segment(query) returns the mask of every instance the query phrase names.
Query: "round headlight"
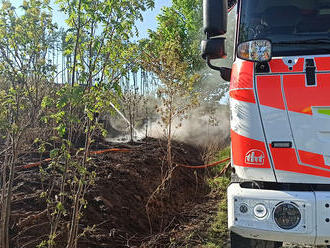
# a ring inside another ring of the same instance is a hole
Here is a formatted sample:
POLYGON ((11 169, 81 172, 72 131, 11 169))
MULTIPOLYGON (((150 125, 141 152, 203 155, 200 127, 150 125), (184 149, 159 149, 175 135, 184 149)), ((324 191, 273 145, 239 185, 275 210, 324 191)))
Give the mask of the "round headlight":
POLYGON ((265 216, 266 218, 267 212, 268 212, 266 207, 262 204, 257 204, 254 208, 254 213, 255 217, 259 218, 260 219, 264 218, 265 216))
POLYGON ((274 215, 274 219, 276 223, 280 228, 288 230, 288 229, 292 229, 298 225, 301 219, 301 214, 299 209, 294 204, 290 203, 282 203, 275 208, 274 215))

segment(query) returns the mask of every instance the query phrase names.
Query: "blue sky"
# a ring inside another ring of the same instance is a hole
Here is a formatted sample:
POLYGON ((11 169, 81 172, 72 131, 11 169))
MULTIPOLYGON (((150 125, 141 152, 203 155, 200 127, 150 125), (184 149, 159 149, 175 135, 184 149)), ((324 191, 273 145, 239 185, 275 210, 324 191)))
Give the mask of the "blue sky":
MULTIPOLYGON (((156 21, 156 17, 160 12, 162 7, 171 5, 171 0, 155 0, 155 8, 151 10, 149 10, 143 13, 143 22, 139 22, 137 23, 137 27, 139 31, 139 38, 145 38, 147 34, 147 30, 150 29, 155 30, 157 22, 156 21)), ((60 26, 64 25, 65 15, 62 13, 58 11, 58 7, 54 4, 53 5, 54 11, 53 15, 54 21, 58 23, 60 26)), ((11 3, 17 7, 21 5, 22 5, 23 0, 10 0, 11 3)), ((50 0, 53 4, 56 0, 50 0)))
POLYGON ((160 12, 162 7, 167 6, 171 6, 171 0, 155 0, 155 7, 153 10, 149 10, 147 11, 143 14, 144 18, 143 22, 141 23, 142 22, 137 23, 137 25, 139 32, 139 37, 146 37, 147 33, 147 30, 150 29, 155 30, 156 28, 156 17, 160 12))

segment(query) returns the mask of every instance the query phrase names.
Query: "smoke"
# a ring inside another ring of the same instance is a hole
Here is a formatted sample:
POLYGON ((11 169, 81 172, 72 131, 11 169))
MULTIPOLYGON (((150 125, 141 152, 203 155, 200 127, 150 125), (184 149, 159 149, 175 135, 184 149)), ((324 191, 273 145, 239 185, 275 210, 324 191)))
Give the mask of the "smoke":
MULTIPOLYGON (((201 106, 190 111, 187 118, 183 120, 174 120, 173 124, 174 128, 173 133, 173 139, 179 141, 205 147, 211 144, 216 145, 228 144, 229 140, 229 129, 230 131, 228 105, 223 104, 228 100, 228 95, 229 83, 221 79, 219 72, 206 67, 201 73, 202 79, 197 88, 202 102, 201 106)), ((150 137, 161 138, 165 138, 164 128, 161 124, 161 118, 153 111, 155 106, 160 104, 156 98, 152 99, 149 105, 153 105, 148 107, 150 111, 148 118, 137 118, 137 123, 134 125, 137 130, 135 134, 135 141, 144 138, 146 134, 150 137)), ((236 7, 229 13, 228 20, 228 24, 226 38, 226 44, 227 58, 212 61, 213 65, 220 66, 231 67, 233 62, 235 29, 236 21, 236 7)), ((113 128, 109 132, 108 140, 115 142, 126 142, 130 140, 129 131, 129 126, 122 118, 118 118, 113 121, 113 117, 110 122, 113 128)), ((137 109, 144 109, 146 106, 140 107, 137 109)), ((144 116, 140 112, 137 116, 144 116)), ((127 119, 128 114, 124 113, 127 119)))
MULTIPOLYGON (((187 118, 182 120, 174 119, 172 123, 172 136, 173 140, 191 144, 197 146, 207 147, 209 144, 221 146, 229 142, 229 114, 228 105, 216 104, 204 104, 201 106, 191 110, 187 113, 187 118)), ((140 121, 140 126, 136 126, 136 131, 134 135, 134 140, 140 140, 146 137, 146 136, 156 138, 162 138, 166 139, 166 128, 162 123, 160 118, 155 111, 150 117, 148 121, 140 121)), ((129 127, 125 121, 119 118, 113 119, 112 117, 111 124, 107 127, 109 134, 106 140, 113 142, 127 142, 130 140, 129 127)))
MULTIPOLYGON (((206 147, 210 144, 215 144, 220 145, 228 143, 229 137, 229 116, 228 105, 220 105, 212 106, 212 111, 207 105, 201 106, 193 110, 188 113, 188 118, 182 120, 174 119, 173 124, 174 129, 172 133, 173 140, 174 140, 198 146, 206 147)), ((150 124, 149 135, 151 137, 160 138, 165 136, 164 126, 163 127, 159 121, 150 124)))

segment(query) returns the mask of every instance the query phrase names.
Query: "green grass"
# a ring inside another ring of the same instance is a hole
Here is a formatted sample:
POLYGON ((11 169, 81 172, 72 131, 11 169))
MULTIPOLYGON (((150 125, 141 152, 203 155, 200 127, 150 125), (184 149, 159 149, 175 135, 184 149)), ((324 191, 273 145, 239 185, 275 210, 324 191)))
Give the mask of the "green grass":
MULTIPOLYGON (((230 182, 230 177, 226 175, 219 176, 221 169, 229 162, 226 162, 218 166, 212 168, 211 172, 208 176, 207 182, 211 190, 210 196, 215 204, 219 204, 216 207, 216 213, 214 212, 214 208, 208 212, 205 217, 201 220, 200 225, 196 225, 196 229, 192 229, 185 233, 184 240, 179 240, 171 239, 171 247, 189 248, 189 247, 212 248, 225 248, 228 239, 227 222, 227 198, 226 194, 227 188, 230 182), (200 245, 196 246, 192 245, 197 239, 199 244, 200 245)), ((230 147, 226 147, 226 148, 222 150, 215 156, 214 161, 219 161, 230 156, 230 147)))
MULTIPOLYGON (((230 146, 227 146, 227 147, 220 151, 215 157, 214 161, 220 161, 227 158, 231 156, 230 146)), ((222 168, 229 162, 224 162, 226 163, 223 163, 213 168, 213 172, 215 172, 215 174, 216 174, 222 170, 222 168)))
POLYGON ((223 248, 228 239, 227 224, 227 204, 226 189, 230 182, 230 179, 224 176, 225 177, 217 177, 209 180, 209 184, 212 189, 213 193, 221 195, 222 200, 219 202, 218 207, 217 215, 214 217, 213 222, 208 230, 207 235, 207 242, 204 247, 207 248, 223 248))
POLYGON ((217 160, 221 160, 225 158, 230 157, 231 153, 230 148, 230 146, 227 146, 227 147, 220 151, 218 155, 217 156, 217 160))
MULTIPOLYGON (((218 209, 217 214, 214 218, 212 224, 208 230, 207 235, 206 242, 204 246, 206 248, 224 248, 228 238, 227 223, 227 196, 226 194, 227 188, 230 182, 230 178, 224 175, 220 177, 209 178, 208 182, 213 194, 216 194, 220 196, 221 200, 218 205, 218 209)), ((228 146, 219 152, 215 159, 217 162, 230 156, 230 147, 228 146)), ((223 163, 225 164, 220 165, 215 169, 219 172, 223 167, 227 163, 223 163)))

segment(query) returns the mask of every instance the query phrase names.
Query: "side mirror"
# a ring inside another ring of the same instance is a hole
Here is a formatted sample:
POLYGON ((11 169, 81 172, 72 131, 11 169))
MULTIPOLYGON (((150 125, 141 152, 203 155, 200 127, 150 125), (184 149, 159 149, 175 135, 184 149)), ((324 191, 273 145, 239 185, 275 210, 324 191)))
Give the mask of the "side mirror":
POLYGON ((217 59, 226 57, 225 46, 225 37, 214 37, 225 34, 227 30, 228 0, 203 0, 203 26, 204 32, 207 36, 207 40, 203 40, 201 44, 202 55, 203 59, 206 59, 208 66, 212 69, 220 71, 221 77, 226 81, 230 81, 231 73, 231 69, 223 67, 218 67, 211 64, 210 59, 217 59))
POLYGON ((237 57, 244 60, 255 62, 267 62, 271 60, 271 54, 272 46, 271 41, 267 40, 250 40, 252 41, 247 41, 242 43, 238 45, 237 50, 237 57))
POLYGON ((230 68, 222 67, 218 67, 211 64, 210 60, 212 59, 216 59, 223 58, 226 56, 225 47, 225 38, 221 37, 217 38, 213 38, 206 40, 201 41, 202 58, 207 60, 207 63, 210 68, 216 70, 220 71, 221 76, 224 80, 229 82, 231 77, 231 70, 230 68))
POLYGON ((225 49, 225 38, 221 38, 214 38, 206 40, 201 41, 202 58, 205 59, 209 58, 210 59, 216 59, 223 58, 226 56, 225 49))
POLYGON ((206 33, 208 37, 212 37, 225 34, 227 31, 227 22, 228 4, 228 0, 203 0, 203 25, 204 33, 206 33))

